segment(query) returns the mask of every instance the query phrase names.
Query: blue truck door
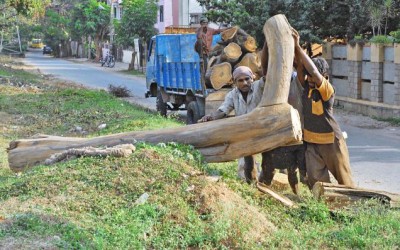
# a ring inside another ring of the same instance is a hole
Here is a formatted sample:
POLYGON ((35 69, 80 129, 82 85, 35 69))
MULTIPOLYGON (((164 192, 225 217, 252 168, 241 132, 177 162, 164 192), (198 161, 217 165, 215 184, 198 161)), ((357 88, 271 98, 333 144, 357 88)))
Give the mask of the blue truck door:
POLYGON ((156 77, 155 66, 155 55, 156 49, 155 51, 156 45, 156 41, 154 36, 150 41, 150 43, 147 56, 146 71, 146 83, 147 89, 151 90, 150 89, 150 87, 151 83, 155 82, 156 77))

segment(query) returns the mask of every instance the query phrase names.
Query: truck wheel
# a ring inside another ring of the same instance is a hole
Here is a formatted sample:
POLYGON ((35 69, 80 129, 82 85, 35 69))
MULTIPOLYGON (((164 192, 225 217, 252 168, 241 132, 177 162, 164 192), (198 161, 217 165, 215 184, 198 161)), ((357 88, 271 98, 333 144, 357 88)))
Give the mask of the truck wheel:
POLYGON ((196 101, 192 101, 188 104, 187 109, 187 117, 186 124, 188 125, 192 124, 196 124, 199 119, 201 118, 199 113, 199 109, 196 101))
POLYGON ((161 92, 158 91, 157 95, 156 104, 156 108, 160 115, 165 116, 166 116, 167 112, 167 104, 163 101, 162 97, 161 92))

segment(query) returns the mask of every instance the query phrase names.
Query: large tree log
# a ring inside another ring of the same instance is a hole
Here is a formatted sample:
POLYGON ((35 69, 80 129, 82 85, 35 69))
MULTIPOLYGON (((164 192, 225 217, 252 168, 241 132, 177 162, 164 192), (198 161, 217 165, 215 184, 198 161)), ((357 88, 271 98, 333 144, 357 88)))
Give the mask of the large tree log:
POLYGON ((269 64, 266 85, 260 105, 250 113, 242 116, 175 128, 152 131, 130 132, 92 138, 68 138, 52 136, 34 139, 19 140, 11 142, 8 151, 8 157, 10 168, 15 171, 22 171, 25 167, 40 164, 52 155, 72 148, 108 146, 145 141, 150 143, 167 142, 171 141, 193 145, 197 149, 203 154, 208 162, 221 162, 233 160, 243 156, 255 154, 288 144, 301 141, 301 127, 298 112, 286 103, 289 91, 289 82, 292 68, 294 53, 294 44, 289 24, 283 15, 278 15, 269 19, 264 26, 264 30, 269 48, 269 64))
POLYGON ((294 49, 294 41, 292 38, 292 32, 286 18, 275 18, 281 15, 277 15, 269 19, 264 26, 263 30, 266 38, 266 42, 268 45, 268 65, 266 79, 266 85, 264 89, 264 94, 260 104, 260 106, 267 106, 287 102, 292 71, 293 67, 294 49), (282 29, 270 29, 273 27, 282 27, 282 29))

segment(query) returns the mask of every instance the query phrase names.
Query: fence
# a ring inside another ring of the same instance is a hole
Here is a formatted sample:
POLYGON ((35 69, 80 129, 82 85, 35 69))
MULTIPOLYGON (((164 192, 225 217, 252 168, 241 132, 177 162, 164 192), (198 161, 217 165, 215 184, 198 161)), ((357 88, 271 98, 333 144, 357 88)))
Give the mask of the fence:
POLYGON ((323 52, 323 57, 327 60, 331 67, 330 76, 331 82, 335 87, 339 102, 345 103, 351 109, 369 115, 374 115, 382 117, 395 116, 400 117, 400 44, 396 44, 389 46, 385 46, 377 44, 362 46, 358 44, 354 46, 346 45, 334 45, 329 43, 324 45, 323 52))

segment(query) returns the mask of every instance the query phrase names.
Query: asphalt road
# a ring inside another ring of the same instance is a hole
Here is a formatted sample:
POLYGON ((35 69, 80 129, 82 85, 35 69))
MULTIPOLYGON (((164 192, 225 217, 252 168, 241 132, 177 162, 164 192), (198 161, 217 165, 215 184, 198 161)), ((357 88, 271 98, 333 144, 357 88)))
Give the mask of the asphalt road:
MULTIPOLYGON (((23 60, 27 64, 36 67, 44 74, 49 74, 57 78, 75 82, 91 88, 107 89, 110 84, 117 86, 125 86, 130 92, 132 96, 131 101, 147 108, 155 108, 155 98, 145 98, 144 94, 146 91, 146 83, 144 78, 121 73, 123 69, 121 63, 117 63, 115 68, 101 67, 100 63, 93 63, 89 62, 85 59, 72 59, 68 60, 60 59, 47 55, 43 55, 41 50, 34 50, 28 52, 23 60)), ((124 63, 125 69, 127 69, 128 65, 124 63)))
MULTIPOLYGON (((364 116, 339 111, 335 114, 343 131, 346 131, 349 137, 347 141, 354 178, 356 183, 359 187, 386 191, 396 193, 400 193, 400 127, 390 127, 387 123, 379 122, 364 116)), ((116 86, 125 86, 130 90, 133 97, 128 100, 132 102, 151 109, 155 109, 155 98, 143 98, 146 91, 145 79, 141 77, 130 76, 117 71, 122 70, 118 62, 115 69, 101 67, 99 64, 59 59, 53 58, 49 56, 43 56, 40 51, 26 54, 25 63, 33 66, 39 68, 42 73, 54 75, 55 77, 79 83, 92 88, 107 88, 110 83, 116 86)))

